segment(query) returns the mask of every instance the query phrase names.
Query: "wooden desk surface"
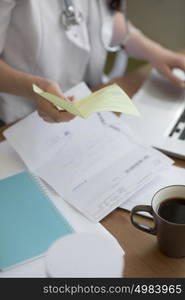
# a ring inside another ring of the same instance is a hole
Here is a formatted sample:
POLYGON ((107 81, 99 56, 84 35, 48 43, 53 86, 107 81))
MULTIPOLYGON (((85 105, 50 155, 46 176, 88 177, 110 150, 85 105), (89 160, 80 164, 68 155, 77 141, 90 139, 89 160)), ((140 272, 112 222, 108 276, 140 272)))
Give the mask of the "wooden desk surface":
MULTIPOLYGON (((178 259, 170 258, 164 255, 158 250, 156 238, 155 236, 137 230, 131 223, 129 213, 123 210, 118 208, 101 221, 101 224, 115 236, 125 251, 126 255, 125 260, 125 268, 124 277, 153 277, 157 278, 162 277, 167 277, 171 278, 176 277, 185 277, 185 258, 178 259)), ((137 91, 146 77, 149 70, 149 67, 142 67, 136 71, 126 74, 125 76, 114 81, 127 92, 130 97, 137 91)), ((185 167, 185 161, 176 160, 176 166, 185 167)), ((3 141, 2 131, 8 126, 0 127, 0 141, 3 141)), ((153 222, 143 217, 138 217, 143 220, 144 220, 146 224, 150 224, 153 222)))

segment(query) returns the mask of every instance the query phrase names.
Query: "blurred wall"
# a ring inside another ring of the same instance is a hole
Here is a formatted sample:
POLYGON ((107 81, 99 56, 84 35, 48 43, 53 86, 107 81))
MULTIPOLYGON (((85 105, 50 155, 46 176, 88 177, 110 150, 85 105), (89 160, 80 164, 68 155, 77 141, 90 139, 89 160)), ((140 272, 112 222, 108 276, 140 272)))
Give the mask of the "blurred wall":
POLYGON ((171 49, 177 50, 180 49, 185 49, 185 0, 127 0, 127 13, 129 18, 133 23, 137 27, 143 31, 147 36, 159 42, 163 45, 171 49))

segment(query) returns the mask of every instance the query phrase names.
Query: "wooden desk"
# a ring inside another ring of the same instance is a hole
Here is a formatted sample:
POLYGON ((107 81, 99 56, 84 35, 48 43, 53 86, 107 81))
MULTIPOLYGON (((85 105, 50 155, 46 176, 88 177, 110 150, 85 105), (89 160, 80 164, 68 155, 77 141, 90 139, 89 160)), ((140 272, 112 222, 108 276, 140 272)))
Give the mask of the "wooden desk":
MULTIPOLYGON (((158 278, 161 277, 185 277, 185 258, 179 259, 170 258, 164 255, 158 250, 156 238, 155 236, 137 230, 131 223, 129 213, 121 209, 116 209, 114 211, 101 221, 102 225, 115 236, 126 253, 126 263, 124 277, 154 277, 158 278)), ((149 67, 142 67, 136 71, 128 74, 121 78, 114 80, 121 87, 131 96, 138 90, 145 78, 149 70, 149 67)), ((183 167, 185 167, 185 161, 176 160, 176 165, 183 167)), ((8 126, 0 127, 0 141, 3 141, 2 131, 8 126)), ((153 222, 142 217, 138 218, 144 219, 146 224, 150 224, 153 222)))

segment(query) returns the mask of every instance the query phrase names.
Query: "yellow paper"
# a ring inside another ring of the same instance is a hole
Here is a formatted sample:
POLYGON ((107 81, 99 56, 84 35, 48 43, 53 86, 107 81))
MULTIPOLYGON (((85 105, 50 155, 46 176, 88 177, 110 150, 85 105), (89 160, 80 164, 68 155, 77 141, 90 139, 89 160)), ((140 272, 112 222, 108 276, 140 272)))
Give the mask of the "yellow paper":
POLYGON ((33 85, 33 90, 38 94, 57 106, 58 106, 73 114, 81 117, 86 119, 90 115, 95 112, 106 111, 121 112, 127 114, 138 116, 140 115, 136 108, 126 93, 117 85, 113 83, 113 85, 108 86, 101 89, 96 92, 92 93, 90 96, 83 98, 79 100, 75 100, 72 102, 66 100, 49 93, 43 91, 35 85, 33 85))

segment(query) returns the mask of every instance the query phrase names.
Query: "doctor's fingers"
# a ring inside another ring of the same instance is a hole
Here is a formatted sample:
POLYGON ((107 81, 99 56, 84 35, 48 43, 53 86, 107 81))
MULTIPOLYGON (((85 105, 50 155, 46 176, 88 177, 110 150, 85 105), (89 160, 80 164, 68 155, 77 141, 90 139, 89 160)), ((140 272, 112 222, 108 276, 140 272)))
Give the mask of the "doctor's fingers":
POLYGON ((160 73, 166 77, 173 83, 177 86, 184 88, 185 87, 185 83, 183 79, 178 76, 177 75, 173 70, 178 68, 179 69, 183 71, 181 72, 185 71, 185 57, 183 61, 183 59, 178 59, 178 57, 172 58, 174 59, 166 60, 165 62, 165 59, 153 64, 153 67, 157 69, 160 73))
POLYGON ((185 88, 185 55, 179 54, 174 53, 172 57, 169 61, 166 62, 166 66, 164 69, 165 73, 166 71, 166 76, 174 83, 179 86, 183 88, 185 88))
POLYGON ((41 98, 42 97, 38 97, 36 104, 37 104, 37 109, 39 116, 43 118, 45 121, 50 122, 67 122, 74 118, 75 116, 67 112, 62 110, 58 110, 56 106, 46 100, 41 98))
POLYGON ((185 81, 178 77, 173 71, 173 69, 169 68, 171 67, 165 66, 162 68, 158 70, 165 76, 173 83, 177 86, 182 87, 180 88, 185 88, 185 81))
POLYGON ((47 113, 42 111, 38 111, 39 116, 45 121, 52 123, 67 122, 73 119, 75 116, 65 111, 56 111, 52 112, 50 111, 47 115, 47 113))
POLYGON ((57 114, 55 114, 54 118, 53 118, 55 122, 68 122, 74 118, 75 118, 75 115, 71 114, 66 111, 58 111, 57 114))

